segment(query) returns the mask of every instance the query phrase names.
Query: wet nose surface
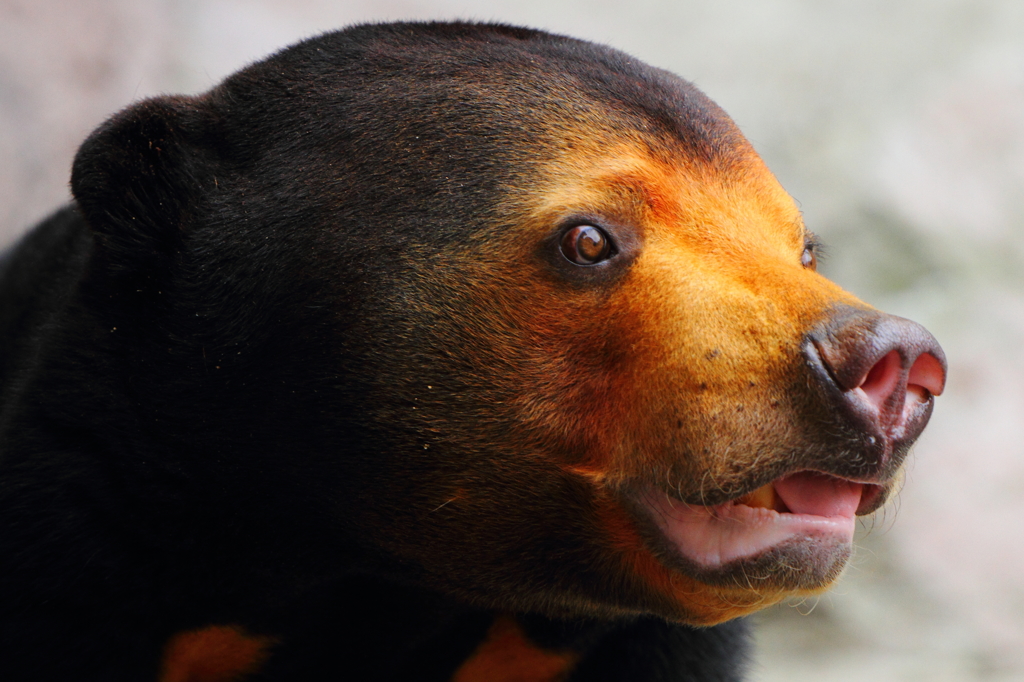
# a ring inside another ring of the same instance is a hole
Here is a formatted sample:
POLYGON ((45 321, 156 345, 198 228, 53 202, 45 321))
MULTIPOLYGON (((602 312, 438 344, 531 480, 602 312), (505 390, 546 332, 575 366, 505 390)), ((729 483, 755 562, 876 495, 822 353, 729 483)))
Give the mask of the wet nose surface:
POLYGON ((909 320, 877 312, 849 308, 840 310, 808 336, 804 351, 813 373, 836 410, 848 426, 862 431, 868 444, 879 446, 877 465, 882 465, 886 456, 907 448, 926 425, 932 409, 932 398, 943 392, 946 374, 946 361, 943 351, 933 336, 922 326, 909 320))

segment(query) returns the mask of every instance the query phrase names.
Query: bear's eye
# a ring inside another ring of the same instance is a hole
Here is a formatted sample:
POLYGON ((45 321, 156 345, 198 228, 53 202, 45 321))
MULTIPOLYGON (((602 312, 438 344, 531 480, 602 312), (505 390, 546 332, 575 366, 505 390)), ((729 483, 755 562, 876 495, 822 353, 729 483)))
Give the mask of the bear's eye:
POLYGON ((800 261, 802 266, 806 269, 816 271, 819 258, 822 253, 822 244, 818 237, 812 233, 805 233, 805 238, 804 249, 802 253, 800 261))
POLYGON ((816 270, 817 264, 817 258, 814 247, 813 245, 807 245, 804 250, 801 257, 801 265, 807 269, 816 270))
POLYGON ((579 265, 594 265, 603 261, 614 255, 611 240, 604 231, 591 225, 578 225, 567 231, 563 236, 560 243, 560 251, 567 260, 579 265))

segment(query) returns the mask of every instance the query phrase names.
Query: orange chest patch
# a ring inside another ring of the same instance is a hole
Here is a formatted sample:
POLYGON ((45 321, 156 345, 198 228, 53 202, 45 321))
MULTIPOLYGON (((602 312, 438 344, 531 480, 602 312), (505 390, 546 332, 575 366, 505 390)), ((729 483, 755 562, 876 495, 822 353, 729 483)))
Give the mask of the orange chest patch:
POLYGON ((198 630, 185 632, 174 636, 168 643, 165 650, 159 682, 235 682, 258 670, 269 656, 269 650, 275 642, 272 638, 248 634, 237 626, 211 626, 198 630))
POLYGON ((528 640, 520 627, 512 618, 502 616, 497 618, 491 627, 486 638, 452 677, 451 682, 556 682, 565 679, 579 658, 576 652, 564 650, 547 650, 539 648, 528 640))

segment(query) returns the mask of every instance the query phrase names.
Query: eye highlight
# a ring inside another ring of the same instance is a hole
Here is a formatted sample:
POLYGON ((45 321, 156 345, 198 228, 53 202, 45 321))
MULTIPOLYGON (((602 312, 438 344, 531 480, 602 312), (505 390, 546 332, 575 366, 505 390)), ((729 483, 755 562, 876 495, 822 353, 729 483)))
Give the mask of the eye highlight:
POLYGON ((563 235, 559 245, 560 251, 566 259, 578 265, 595 265, 611 257, 615 252, 610 238, 602 229, 587 224, 574 226, 563 235))

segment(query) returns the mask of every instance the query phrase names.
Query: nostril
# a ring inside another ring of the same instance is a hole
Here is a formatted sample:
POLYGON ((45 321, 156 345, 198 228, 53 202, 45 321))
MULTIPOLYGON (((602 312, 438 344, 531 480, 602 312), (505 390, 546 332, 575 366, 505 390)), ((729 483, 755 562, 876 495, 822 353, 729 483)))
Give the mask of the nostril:
POLYGON ((898 351, 892 350, 875 363, 867 373, 864 378, 856 388, 864 392, 871 404, 880 410, 885 402, 896 390, 901 378, 901 360, 898 351))
POLYGON ((848 311, 846 315, 831 321, 812 337, 811 349, 816 351, 824 370, 817 376, 841 391, 838 404, 869 429, 888 438, 905 432, 907 428, 919 432, 927 420, 931 398, 943 392, 946 373, 944 355, 936 340, 920 325, 900 318, 862 311, 848 311))
POLYGON ((803 347, 804 359, 819 389, 823 408, 833 410, 832 417, 820 412, 823 423, 836 424, 839 443, 833 451, 850 452, 850 458, 828 470, 834 473, 842 470, 844 476, 867 480, 872 476, 889 476, 902 461, 911 445, 930 419, 934 397, 943 392, 946 375, 946 360, 940 345, 928 331, 914 322, 868 310, 837 306, 830 316, 808 334, 803 347))
POLYGON ((913 392, 920 397, 921 401, 927 400, 929 394, 936 396, 940 395, 944 389, 945 373, 941 361, 933 355, 927 352, 921 354, 914 362, 909 371, 908 378, 908 392, 913 392))

